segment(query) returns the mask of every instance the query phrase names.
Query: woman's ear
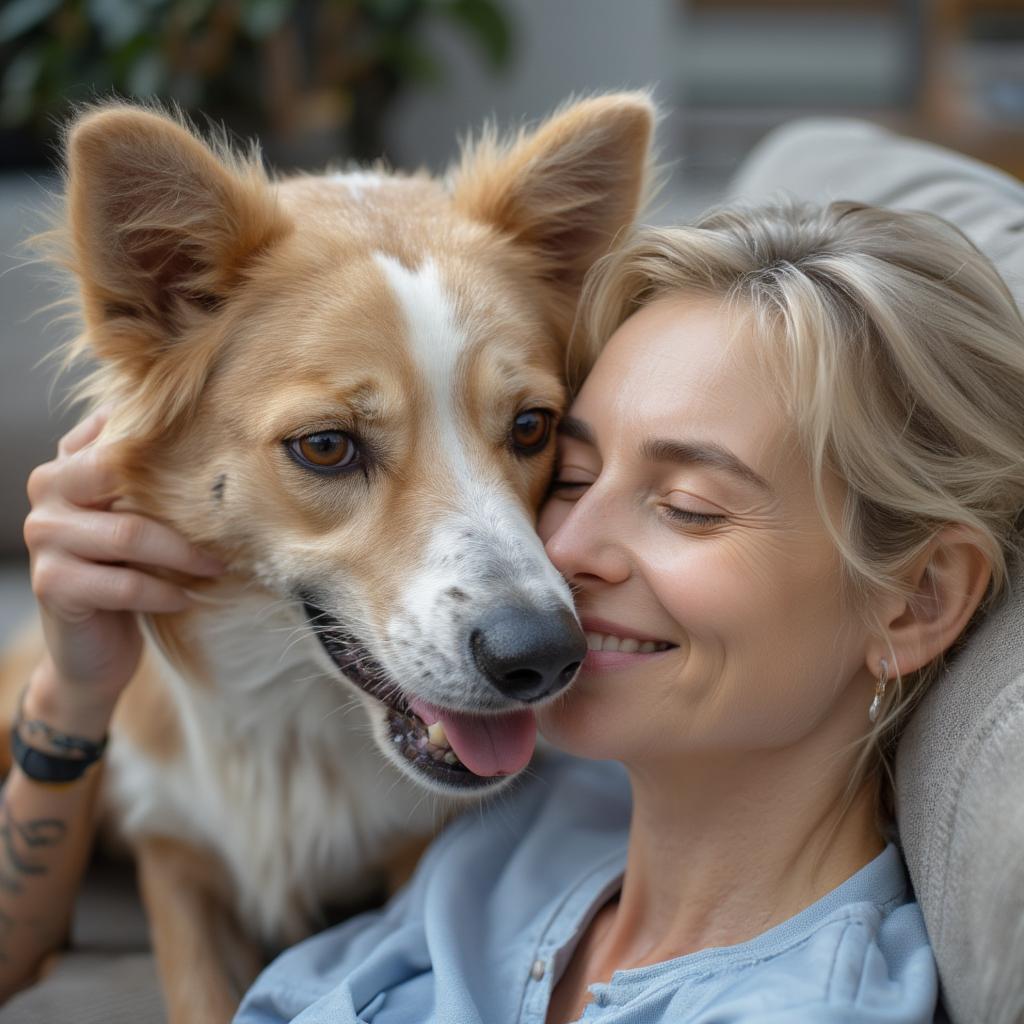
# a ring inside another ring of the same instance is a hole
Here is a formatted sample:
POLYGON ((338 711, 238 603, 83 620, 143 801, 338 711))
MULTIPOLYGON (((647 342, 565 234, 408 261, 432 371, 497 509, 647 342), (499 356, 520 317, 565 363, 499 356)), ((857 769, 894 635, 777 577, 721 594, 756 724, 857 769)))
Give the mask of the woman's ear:
POLYGON ((991 576, 991 563, 975 532, 964 526, 948 526, 939 531, 911 567, 908 578, 910 589, 909 596, 894 597, 888 601, 882 617, 885 636, 872 642, 867 653, 868 669, 877 677, 882 658, 888 662, 891 671, 906 675, 928 664, 951 647, 963 631, 985 595, 991 576))

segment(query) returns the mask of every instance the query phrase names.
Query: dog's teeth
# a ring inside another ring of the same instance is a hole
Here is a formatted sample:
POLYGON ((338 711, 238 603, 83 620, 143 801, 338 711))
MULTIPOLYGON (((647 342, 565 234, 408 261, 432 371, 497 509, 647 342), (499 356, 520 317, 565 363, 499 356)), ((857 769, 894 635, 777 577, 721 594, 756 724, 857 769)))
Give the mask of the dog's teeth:
POLYGON ((657 650, 657 646, 654 642, 646 641, 639 645, 638 651, 641 653, 652 653, 657 650))
POLYGON ((445 754, 443 759, 447 764, 452 765, 458 764, 459 760, 457 756, 451 750, 445 754))
POLYGON ((450 747, 443 725, 438 721, 428 727, 427 734, 429 742, 438 747, 450 747))

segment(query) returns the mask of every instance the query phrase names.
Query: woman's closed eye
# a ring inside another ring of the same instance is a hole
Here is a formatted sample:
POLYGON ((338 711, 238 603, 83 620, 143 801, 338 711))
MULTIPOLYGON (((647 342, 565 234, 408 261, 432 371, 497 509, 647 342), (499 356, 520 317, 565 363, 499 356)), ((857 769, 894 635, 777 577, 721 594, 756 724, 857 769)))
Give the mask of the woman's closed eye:
POLYGON ((675 493, 670 499, 661 504, 662 513, 672 524, 700 528, 722 525, 729 517, 718 507, 689 495, 675 493))
POLYGON ((726 517, 720 514, 712 514, 702 513, 669 505, 663 507, 664 514, 671 520, 693 526, 712 526, 717 525, 725 521, 726 517))

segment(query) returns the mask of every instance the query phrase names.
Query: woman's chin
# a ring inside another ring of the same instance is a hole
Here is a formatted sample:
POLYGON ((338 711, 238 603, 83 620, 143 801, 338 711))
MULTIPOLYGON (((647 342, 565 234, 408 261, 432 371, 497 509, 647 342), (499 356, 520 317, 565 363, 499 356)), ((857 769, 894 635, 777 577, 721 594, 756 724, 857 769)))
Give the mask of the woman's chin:
POLYGON ((538 709, 535 713, 539 731, 548 743, 566 753, 585 758, 603 760, 608 759, 619 760, 623 751, 622 710, 602 709, 597 702, 583 694, 575 694, 571 691, 555 702, 538 709))

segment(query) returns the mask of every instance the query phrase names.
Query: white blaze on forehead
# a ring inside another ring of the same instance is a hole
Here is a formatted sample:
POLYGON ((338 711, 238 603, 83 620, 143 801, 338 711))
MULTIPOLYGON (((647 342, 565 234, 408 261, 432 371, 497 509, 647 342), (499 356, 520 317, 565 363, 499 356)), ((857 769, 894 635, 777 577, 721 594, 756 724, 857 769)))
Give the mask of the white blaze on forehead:
POLYGON ((432 397, 435 410, 440 415, 442 430, 454 430, 454 398, 459 358, 468 346, 469 339, 456 323, 452 303, 442 284, 437 266, 432 260, 428 260, 415 270, 410 270, 392 256, 377 252, 373 258, 382 271, 404 314, 411 354, 432 397))
POLYGON ((457 513, 438 523, 429 545, 425 580, 410 581, 410 593, 420 582, 429 592, 442 583, 430 563, 455 547, 474 551, 463 571, 485 575, 499 563, 510 580, 529 590, 538 589, 548 594, 565 591, 563 582, 544 555, 530 517, 506 487, 494 484, 499 475, 484 465, 472 466, 467 452, 466 437, 470 428, 457 404, 457 390, 460 385, 460 360, 470 345, 470 338, 456 320, 454 305, 434 261, 426 260, 413 271, 391 256, 378 252, 374 257, 403 311, 411 356, 430 397, 431 435, 439 440, 437 456, 446 462, 455 482, 457 513))
POLYGON ((330 182, 344 186, 353 198, 358 200, 363 198, 365 191, 379 188, 387 179, 382 175, 376 173, 364 171, 352 171, 350 172, 338 172, 327 175, 326 179, 330 182))

